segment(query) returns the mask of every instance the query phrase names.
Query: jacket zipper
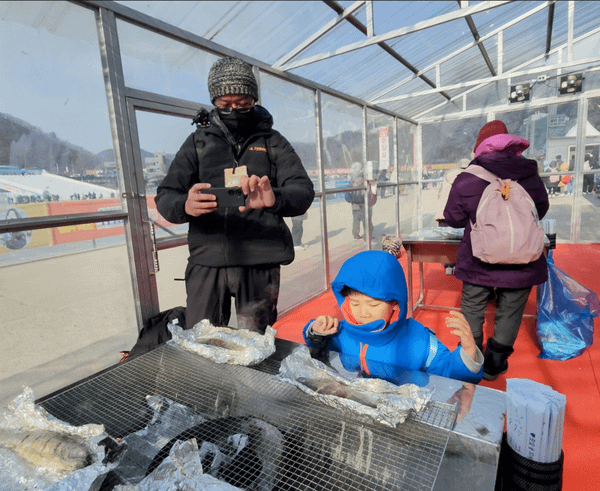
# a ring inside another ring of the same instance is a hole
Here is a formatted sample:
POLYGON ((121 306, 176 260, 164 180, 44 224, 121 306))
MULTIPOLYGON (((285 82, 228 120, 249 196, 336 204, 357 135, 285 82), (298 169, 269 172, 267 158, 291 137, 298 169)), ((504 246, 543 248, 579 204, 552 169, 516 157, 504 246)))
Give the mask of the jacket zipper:
POLYGON ((360 358, 361 371, 365 373, 370 376, 371 375, 367 365, 366 356, 367 350, 369 346, 368 344, 360 342, 360 351, 359 360, 360 358))

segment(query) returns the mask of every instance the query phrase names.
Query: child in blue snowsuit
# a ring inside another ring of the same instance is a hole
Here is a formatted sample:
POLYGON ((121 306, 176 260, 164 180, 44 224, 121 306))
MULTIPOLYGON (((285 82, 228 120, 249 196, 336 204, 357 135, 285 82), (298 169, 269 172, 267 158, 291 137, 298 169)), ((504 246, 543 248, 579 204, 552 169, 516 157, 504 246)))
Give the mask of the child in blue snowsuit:
POLYGON ((450 312, 450 316, 446 318, 446 324, 460 340, 460 346, 452 352, 440 342, 432 331, 413 319, 406 319, 407 303, 407 288, 403 269, 395 256, 383 251, 364 251, 346 260, 332 284, 332 290, 345 318, 341 321, 329 316, 320 316, 310 321, 302 330, 306 344, 311 347, 325 347, 330 350, 351 356, 359 366, 346 369, 358 368, 365 375, 389 379, 388 373, 379 373, 382 365, 390 365, 416 371, 421 371, 477 384, 482 378, 483 356, 475 343, 470 327, 463 315, 458 312, 450 312))

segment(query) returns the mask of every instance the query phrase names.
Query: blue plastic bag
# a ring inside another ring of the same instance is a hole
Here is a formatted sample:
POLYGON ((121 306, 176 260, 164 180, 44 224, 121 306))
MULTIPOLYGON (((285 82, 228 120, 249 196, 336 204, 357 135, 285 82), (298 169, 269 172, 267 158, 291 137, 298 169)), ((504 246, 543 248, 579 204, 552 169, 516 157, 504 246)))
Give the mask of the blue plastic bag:
POLYGON ((541 286, 540 300, 538 306, 536 331, 538 340, 542 350, 539 357, 544 359, 565 360, 579 356, 593 343, 593 318, 600 316, 600 301, 597 294, 580 284, 557 267, 554 263, 552 256, 552 249, 548 256, 548 281, 541 286))

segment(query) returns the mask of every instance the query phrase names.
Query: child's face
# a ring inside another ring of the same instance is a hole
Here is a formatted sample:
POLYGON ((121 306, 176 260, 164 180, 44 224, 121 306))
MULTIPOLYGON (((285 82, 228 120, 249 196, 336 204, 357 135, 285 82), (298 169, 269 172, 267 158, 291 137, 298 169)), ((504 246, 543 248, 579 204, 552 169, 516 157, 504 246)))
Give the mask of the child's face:
POLYGON ((397 302, 389 302, 373 298, 359 292, 351 292, 347 297, 352 314, 358 323, 359 324, 366 324, 381 319, 388 320, 391 316, 393 311, 397 309, 397 302))

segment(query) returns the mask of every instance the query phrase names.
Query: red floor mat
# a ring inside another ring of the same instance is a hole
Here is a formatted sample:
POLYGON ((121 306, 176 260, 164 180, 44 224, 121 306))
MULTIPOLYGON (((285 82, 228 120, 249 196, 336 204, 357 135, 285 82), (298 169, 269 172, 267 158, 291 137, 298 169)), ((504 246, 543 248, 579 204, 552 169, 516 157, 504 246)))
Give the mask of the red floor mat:
MULTIPOLYGON (((515 346, 515 353, 509 358, 509 371, 492 382, 482 381, 481 385, 501 390, 506 390, 506 378, 528 378, 550 386, 567 397, 567 404, 563 440, 564 463, 563 476, 563 491, 597 491, 600 475, 600 318, 595 319, 594 342, 592 347, 579 357, 565 361, 542 360, 538 357, 540 350, 537 343, 534 318, 524 318, 515 346)), ((587 245, 559 244, 553 254, 555 264, 573 278, 595 292, 600 292, 600 244, 587 245)), ((332 292, 327 292, 309 303, 280 319, 275 325, 278 337, 297 342, 303 342, 301 331, 307 322, 318 315, 324 314, 342 317, 332 292)), ((429 305, 460 306, 461 282, 454 277, 446 275, 442 267, 436 264, 426 264, 424 268, 425 300, 429 305)), ((451 349, 456 349, 458 339, 449 333, 444 321, 448 311, 429 309, 418 309, 415 318, 435 331, 440 340, 451 349)), ((490 306, 490 312, 486 314, 485 332, 489 337, 493 331, 493 307, 490 306)), ((535 288, 528 302, 525 314, 535 314, 535 288)), ((413 268, 413 297, 418 298, 418 268, 413 268)), ((406 255, 400 261, 406 272, 406 255)))

